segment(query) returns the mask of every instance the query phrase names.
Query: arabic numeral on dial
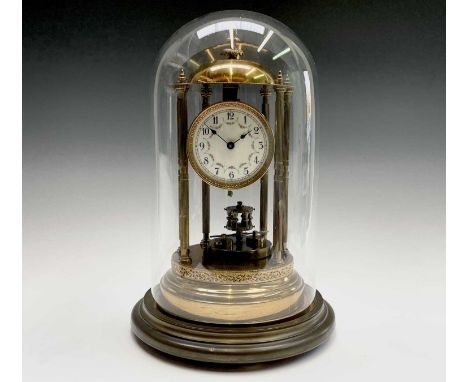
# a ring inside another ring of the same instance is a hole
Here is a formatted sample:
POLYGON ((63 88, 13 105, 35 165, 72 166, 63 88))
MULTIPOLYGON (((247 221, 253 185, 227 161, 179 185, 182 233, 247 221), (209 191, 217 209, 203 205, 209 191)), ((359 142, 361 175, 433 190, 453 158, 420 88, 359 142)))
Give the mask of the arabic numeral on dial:
POLYGON ((255 126, 253 130, 254 130, 254 134, 259 134, 259 128, 260 130, 259 126, 255 126))
POLYGON ((220 168, 219 167, 215 167, 215 171, 216 175, 219 175, 219 170, 220 168))
POLYGON ((244 116, 244 122, 246 125, 247 121, 247 116, 244 116))
POLYGON ((218 124, 218 116, 213 116, 213 124, 216 124, 214 125, 218 124))
POLYGON ((205 147, 205 143, 204 142, 200 142, 199 145, 199 147, 202 151, 205 147))
POLYGON ((233 171, 230 171, 228 175, 230 179, 233 179, 235 175, 233 171))
POLYGON ((209 158, 208 157, 204 157, 203 160, 203 164, 208 165, 209 163, 209 158))
POLYGON ((227 114, 227 119, 230 120, 234 120, 234 112, 230 111, 228 111, 227 114))
POLYGON ((244 171, 243 169, 244 175, 248 175, 249 173, 248 167, 244 167, 244 171))
POLYGON ((258 155, 257 157, 256 155, 254 161, 257 165, 259 162, 258 155))
POLYGON ((264 147, 264 145, 262 141, 259 141, 258 143, 258 147, 259 149, 263 149, 264 147))
POLYGON ((210 133, 210 129, 208 128, 203 128, 202 131, 203 135, 209 135, 210 133))

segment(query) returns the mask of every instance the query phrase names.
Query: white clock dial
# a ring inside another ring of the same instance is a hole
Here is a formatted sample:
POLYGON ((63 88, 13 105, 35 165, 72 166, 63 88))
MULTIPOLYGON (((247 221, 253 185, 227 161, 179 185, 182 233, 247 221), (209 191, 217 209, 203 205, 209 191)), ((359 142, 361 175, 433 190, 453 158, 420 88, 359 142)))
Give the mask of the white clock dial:
POLYGON ((265 117, 253 107, 241 102, 221 102, 208 107, 199 114, 192 124, 189 131, 188 154, 191 165, 200 177, 206 182, 214 186, 226 189, 235 189, 247 186, 260 178, 267 171, 272 159, 274 147, 274 140, 272 131, 265 117))

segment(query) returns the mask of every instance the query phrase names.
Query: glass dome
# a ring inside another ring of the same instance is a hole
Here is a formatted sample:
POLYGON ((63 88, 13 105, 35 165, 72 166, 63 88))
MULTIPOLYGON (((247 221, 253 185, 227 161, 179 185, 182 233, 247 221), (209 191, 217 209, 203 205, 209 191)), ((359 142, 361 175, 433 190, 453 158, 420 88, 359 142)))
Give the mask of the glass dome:
POLYGON ((311 305, 315 295, 313 256, 313 206, 315 123, 315 99, 312 60, 306 48, 286 26, 264 15, 243 11, 222 11, 194 20, 175 33, 163 48, 159 58, 155 81, 156 200, 152 297, 161 308, 175 316, 206 323, 236 324, 271 322, 296 315, 311 305))

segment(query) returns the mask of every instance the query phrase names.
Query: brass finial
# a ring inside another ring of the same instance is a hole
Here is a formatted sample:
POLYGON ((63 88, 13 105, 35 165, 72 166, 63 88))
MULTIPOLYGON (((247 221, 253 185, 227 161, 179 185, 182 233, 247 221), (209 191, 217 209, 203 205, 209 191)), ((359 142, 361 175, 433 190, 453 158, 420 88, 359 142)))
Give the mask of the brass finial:
POLYGON ((177 83, 174 86, 177 91, 183 93, 181 92, 186 92, 188 89, 187 82, 187 78, 186 76, 183 68, 181 68, 179 72, 177 83))
POLYGON ((227 48, 223 50, 222 55, 228 56, 226 57, 229 59, 234 59, 239 60, 244 54, 243 50, 240 48, 227 48))
POLYGON ((180 83, 186 83, 187 79, 183 68, 181 68, 179 72, 178 81, 180 83))
POLYGON ((292 94, 293 88, 293 86, 291 84, 290 78, 288 74, 286 74, 285 76, 284 83, 285 87, 286 85, 286 94, 288 95, 292 94))
POLYGON ((283 94, 286 90, 286 86, 284 84, 284 80, 283 75, 281 70, 279 70, 275 82, 275 88, 276 92, 283 92, 283 94))
POLYGON ((260 89, 260 92, 261 96, 265 97, 269 97, 272 93, 271 88, 265 85, 260 89))
POLYGON ((281 69, 280 71, 279 69, 278 74, 276 80, 276 84, 281 85, 283 85, 283 77, 281 69))

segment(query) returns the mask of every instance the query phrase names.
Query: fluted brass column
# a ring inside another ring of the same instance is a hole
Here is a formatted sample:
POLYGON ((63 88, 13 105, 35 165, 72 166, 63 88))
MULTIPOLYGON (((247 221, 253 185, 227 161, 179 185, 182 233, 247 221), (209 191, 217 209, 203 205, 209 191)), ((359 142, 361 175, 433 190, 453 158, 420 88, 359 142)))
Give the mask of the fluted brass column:
MULTIPOLYGON (((260 231, 266 232, 268 228, 268 170, 261 179, 260 184, 260 231)), ((262 106, 262 113, 269 122, 269 98, 271 94, 271 89, 266 85, 261 87, 260 93, 263 99, 262 106)))
POLYGON ((282 225, 283 231, 282 235, 283 243, 283 249, 287 252, 288 230, 288 194, 289 172, 289 157, 290 135, 290 128, 293 114, 292 109, 292 98, 293 90, 288 76, 286 75, 284 83, 285 87, 284 114, 284 131, 283 144, 284 188, 284 200, 283 221, 282 225))
POLYGON ((175 87, 177 94, 177 125, 178 147, 178 162, 179 210, 179 242, 180 240, 179 254, 181 263, 191 263, 191 259, 189 253, 189 194, 188 171, 188 160, 186 151, 187 147, 187 94, 188 88, 187 79, 182 68, 179 73, 178 81, 175 87))
MULTIPOLYGON (((210 226, 210 187, 207 183, 202 180, 202 224, 203 236, 202 245, 205 246, 209 243, 210 226)), ((202 110, 206 109, 209 105, 209 99, 212 93, 211 87, 207 84, 203 84, 201 89, 202 103, 202 110)))
POLYGON ((273 237, 274 257, 277 262, 282 262, 283 246, 283 229, 284 207, 284 167, 283 163, 284 159, 283 145, 284 135, 284 106, 285 88, 281 71, 279 71, 276 81, 275 88, 276 95, 275 106, 275 145, 274 166, 275 170, 274 179, 274 191, 273 214, 273 237))

